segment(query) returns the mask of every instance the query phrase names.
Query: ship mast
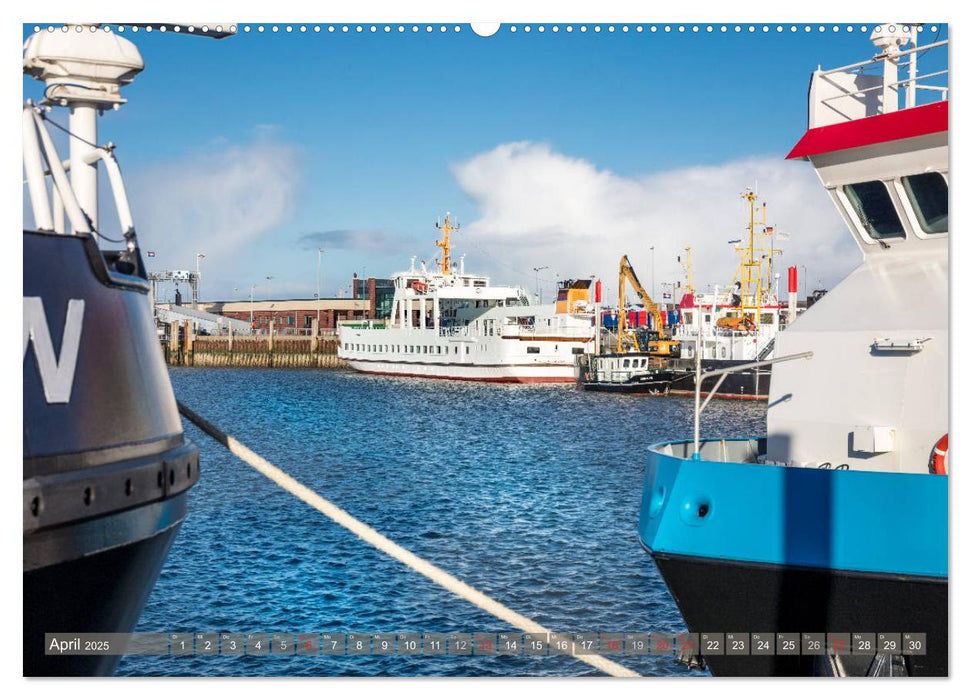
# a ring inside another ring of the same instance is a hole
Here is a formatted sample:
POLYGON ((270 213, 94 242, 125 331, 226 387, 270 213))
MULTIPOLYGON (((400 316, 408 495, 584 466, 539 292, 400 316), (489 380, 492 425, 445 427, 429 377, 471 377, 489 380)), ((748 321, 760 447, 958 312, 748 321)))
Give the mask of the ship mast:
POLYGON ((444 225, 440 225, 437 221, 435 225, 437 229, 444 231, 443 240, 436 241, 436 245, 443 250, 441 266, 442 274, 447 276, 451 274, 450 251, 450 243, 449 239, 451 231, 457 231, 460 227, 459 223, 452 224, 450 218, 450 214, 448 211, 445 218, 444 225))
POLYGON ((756 207, 755 202, 758 196, 756 192, 748 190, 741 196, 749 203, 748 244, 744 247, 735 247, 742 258, 734 281, 740 282, 741 309, 743 316, 748 312, 754 312, 753 322, 757 326, 761 320, 761 309, 765 292, 772 287, 770 278, 763 289, 762 263, 765 259, 771 276, 771 256, 773 252, 771 243, 766 247, 766 239, 772 230, 766 227, 766 204, 762 203, 760 207, 756 207), (758 244, 756 244, 756 226, 761 226, 758 244), (757 209, 760 210, 760 220, 756 218, 757 209))
POLYGON ((682 262, 680 256, 678 258, 678 262, 686 269, 687 289, 687 293, 694 294, 695 290, 693 284, 692 247, 689 246, 684 249, 687 252, 686 261, 682 262))

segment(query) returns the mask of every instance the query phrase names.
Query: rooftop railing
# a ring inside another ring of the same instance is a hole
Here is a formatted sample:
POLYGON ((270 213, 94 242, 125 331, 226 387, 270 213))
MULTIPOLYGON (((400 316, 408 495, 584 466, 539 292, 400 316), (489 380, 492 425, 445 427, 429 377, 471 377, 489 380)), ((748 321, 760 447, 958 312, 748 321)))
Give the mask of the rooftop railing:
POLYGON ((813 75, 810 92, 809 127, 814 128, 897 111, 948 98, 948 40, 937 41, 924 45, 916 45, 918 32, 906 25, 887 25, 876 28, 871 39, 881 51, 870 59, 841 67, 826 70, 818 69, 813 75), (931 71, 923 74, 919 73, 918 58, 924 65, 931 64, 931 71), (907 44, 911 45, 910 49, 900 50, 907 44))

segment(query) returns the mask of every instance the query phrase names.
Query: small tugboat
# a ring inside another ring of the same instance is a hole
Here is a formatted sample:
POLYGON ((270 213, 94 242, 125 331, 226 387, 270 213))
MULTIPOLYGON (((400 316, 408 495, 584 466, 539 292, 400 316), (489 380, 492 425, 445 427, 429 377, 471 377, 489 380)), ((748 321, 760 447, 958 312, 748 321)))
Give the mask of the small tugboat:
MULTIPOLYGON (((620 261, 619 272, 616 351, 611 353, 599 352, 600 330, 599 326, 600 314, 598 309, 597 345, 593 354, 578 355, 576 376, 580 386, 586 390, 620 393, 667 395, 672 382, 688 374, 688 370, 673 370, 671 360, 679 354, 679 343, 665 335, 665 314, 656 304, 640 282, 628 257, 624 255, 620 261), (651 328, 644 327, 628 328, 625 289, 629 282, 644 307, 644 315, 651 320, 651 328)), ((596 300, 599 307, 600 297, 598 281, 596 300)))
MULTIPOLYGON (((767 223, 765 203, 756 208, 757 194, 749 189, 742 197, 748 202, 749 216, 747 241, 736 247, 740 260, 734 279, 726 290, 703 294, 696 293, 691 283, 691 248, 688 249, 688 289, 679 302, 681 320, 672 336, 681 348, 680 357, 673 365, 682 372, 670 388, 672 394, 693 394, 695 375, 692 369, 699 354, 703 371, 719 370, 771 358, 777 333, 795 318, 795 267, 789 270, 790 303, 788 308, 780 302, 778 291, 772 289, 774 259, 782 251, 775 247, 774 239, 780 235, 767 223)), ((725 376, 715 396, 719 398, 768 399, 771 371, 769 365, 740 371, 725 376)), ((716 380, 703 380, 702 391, 711 392, 716 380)))
POLYGON ((578 360, 578 373, 580 385, 586 390, 617 393, 626 393, 660 395, 667 395, 672 382, 681 377, 685 372, 677 371, 658 365, 658 358, 653 354, 641 352, 582 355, 578 360))
POLYGON ((854 65, 814 72, 809 95, 809 128, 788 157, 809 160, 863 253, 863 263, 776 338, 776 361, 803 357, 774 368, 764 438, 700 440, 697 408, 695 440, 654 444, 649 447, 638 538, 654 559, 691 632, 701 633, 751 632, 781 645, 777 633, 840 635, 790 656, 780 645, 773 654, 726 655, 701 641, 700 655, 715 675, 880 675, 943 676, 948 674, 948 123, 946 39, 917 48, 914 25, 879 26, 871 37, 879 53, 854 65), (945 69, 918 76, 917 60, 933 50, 945 69), (900 66, 909 67, 907 78, 897 79, 900 66))
POLYGON ((443 250, 439 269, 428 270, 424 262, 416 269, 414 257, 409 270, 393 274, 394 294, 390 320, 340 326, 338 355, 354 369, 364 373, 428 378, 512 383, 574 382, 576 356, 590 351, 594 342, 594 316, 590 298, 591 279, 561 281, 555 304, 531 305, 526 291, 519 286, 493 286, 487 276, 465 273, 463 258, 455 267, 451 261, 450 234, 458 228, 449 215, 437 227, 444 232, 443 240, 435 243, 443 250))
POLYGON ((186 438, 160 349, 149 302, 149 285, 113 145, 97 146, 97 114, 125 103, 119 92, 144 66, 134 44, 102 29, 72 24, 61 31, 39 32, 26 39, 23 56, 23 71, 46 84, 42 102, 23 104, 23 163, 34 226, 23 231, 23 665, 26 676, 110 675, 119 655, 48 655, 44 635, 130 632, 134 627, 187 510, 187 491, 199 478, 198 448, 186 438), (98 163, 106 170, 120 221, 120 251, 100 247, 112 242, 98 218, 98 163), (57 153, 48 128, 53 107, 67 107, 70 157, 65 163, 57 153))

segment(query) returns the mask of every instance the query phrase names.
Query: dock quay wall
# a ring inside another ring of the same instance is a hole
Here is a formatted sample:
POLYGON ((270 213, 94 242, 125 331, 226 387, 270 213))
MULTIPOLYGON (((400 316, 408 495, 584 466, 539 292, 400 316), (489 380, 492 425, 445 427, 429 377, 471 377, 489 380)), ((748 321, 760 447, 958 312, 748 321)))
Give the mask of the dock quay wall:
POLYGON ((338 341, 335 335, 320 335, 312 332, 308 335, 297 336, 276 334, 271 327, 269 334, 254 336, 227 335, 217 336, 197 335, 193 333, 189 324, 171 323, 168 336, 162 347, 167 364, 174 366, 217 367, 296 368, 315 368, 338 369, 347 367, 346 363, 337 356, 338 341))

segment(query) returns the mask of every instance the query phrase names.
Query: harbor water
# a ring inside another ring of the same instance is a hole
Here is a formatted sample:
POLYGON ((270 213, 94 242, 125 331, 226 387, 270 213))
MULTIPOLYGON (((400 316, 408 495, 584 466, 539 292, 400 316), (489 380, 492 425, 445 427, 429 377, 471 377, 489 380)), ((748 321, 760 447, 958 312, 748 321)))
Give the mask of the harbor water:
MULTIPOLYGON (((691 435, 693 398, 658 398, 585 392, 571 385, 499 385, 374 377, 347 371, 173 368, 170 373, 178 399, 313 490, 408 549, 542 625, 561 632, 682 632, 685 624, 652 561, 638 542, 636 532, 647 445, 691 435)), ((414 632, 518 632, 376 550, 257 473, 189 423, 185 430, 201 449, 201 480, 189 493, 190 511, 137 626, 139 632, 391 633, 414 632)), ((569 656, 172 656, 123 657, 117 675, 426 676, 594 676, 600 672, 569 656)), ((705 411, 701 433, 723 436, 756 435, 764 429, 764 403, 715 401, 705 411)), ((617 655, 610 658, 644 675, 677 675, 689 673, 671 657, 617 655)))

